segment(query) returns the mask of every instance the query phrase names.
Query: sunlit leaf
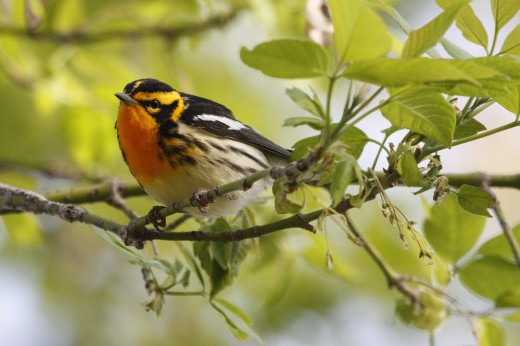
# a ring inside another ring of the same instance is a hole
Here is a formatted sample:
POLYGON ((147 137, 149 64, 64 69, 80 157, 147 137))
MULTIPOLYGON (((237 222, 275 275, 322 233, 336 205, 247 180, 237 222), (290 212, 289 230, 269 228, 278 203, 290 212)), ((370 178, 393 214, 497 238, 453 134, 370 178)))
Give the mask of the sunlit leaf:
POLYGON ((422 53, 436 45, 454 21, 461 8, 470 2, 472 0, 461 0, 450 6, 446 10, 424 26, 411 32, 404 46, 402 54, 403 58, 412 58, 420 56, 422 53))
POLYGON ((506 346, 504 331, 501 325, 496 321, 485 317, 481 317, 476 320, 474 327, 474 329, 477 335, 478 345, 481 346, 506 346))
POLYGON ((0 219, 0 241, 2 238, 2 224, 5 228, 4 231, 7 231, 10 241, 14 244, 22 246, 35 246, 41 243, 43 239, 41 230, 36 217, 37 216, 27 213, 16 215, 7 215, 0 219))
POLYGON ((365 0, 331 0, 329 3, 333 20, 336 49, 341 62, 355 61, 374 58, 382 56, 390 50, 391 44, 391 38, 384 22, 367 4, 365 0))
POLYGON ((470 119, 464 121, 457 125, 454 135, 454 139, 460 139, 475 135, 476 134, 481 131, 487 130, 486 129, 486 127, 481 123, 475 119, 474 118, 470 118, 470 119))
POLYGON ((460 206, 467 211, 471 213, 488 217, 492 217, 491 216, 487 209, 492 207, 494 200, 487 192, 477 187, 469 185, 462 185, 456 195, 460 206))
POLYGON ((452 58, 461 60, 465 60, 473 58, 474 56, 462 48, 451 42, 446 39, 442 39, 440 43, 445 50, 452 58))
POLYGON ((286 90, 286 93, 293 101, 296 104, 301 108, 314 115, 318 117, 323 118, 323 111, 320 104, 314 100, 306 93, 298 88, 294 87, 286 90))
POLYGON ((499 75, 499 72, 489 67, 483 66, 471 61, 458 61, 446 59, 432 59, 424 58, 402 59, 379 58, 371 60, 356 62, 347 68, 344 73, 345 77, 370 83, 391 87, 399 87, 411 84, 426 84, 446 82, 449 83, 459 83, 480 84, 479 80, 490 78, 499 75))
MULTIPOLYGON (((480 20, 476 15, 472 7, 468 4, 463 6, 460 11, 456 17, 456 24, 457 28, 461 31, 464 37, 469 41, 482 46, 482 47, 487 48, 488 42, 488 36, 484 26, 480 20)), ((436 0, 437 4, 444 9, 446 9, 453 4, 453 0, 436 0)))
POLYGON ((500 29, 506 25, 516 14, 520 9, 520 1, 516 0, 491 0, 491 4, 493 16, 498 29, 500 29))
POLYGON ((512 86, 504 89, 504 91, 498 94, 493 97, 500 105, 517 116, 520 115, 520 85, 512 86))
POLYGON ((440 94, 432 91, 431 89, 424 87, 418 87, 405 90, 390 98, 390 102, 381 109, 383 114, 392 124, 401 128, 405 128, 424 135, 437 141, 447 147, 451 147, 451 143, 455 127, 455 111, 451 104, 440 94))
MULTIPOLYGON (((347 126, 343 132, 341 132, 337 139, 347 146, 347 152, 357 158, 360 156, 368 140, 367 135, 360 129, 354 126, 347 126)), ((295 160, 302 158, 313 148, 319 143, 320 136, 313 136, 311 137, 305 138, 297 142, 293 146, 293 152, 291 158, 295 160)))
POLYGON ((412 304, 408 298, 402 298, 396 301, 396 308, 397 316, 405 323, 420 329, 429 330, 434 330, 448 317, 445 302, 442 296, 433 292, 426 292, 422 291, 419 295, 417 304, 412 304))
POLYGON ((236 338, 242 341, 249 339, 251 337, 261 344, 264 342, 261 339, 250 327, 251 322, 249 318, 240 308, 233 304, 228 301, 221 299, 215 299, 211 301, 211 306, 215 309, 224 320, 232 333, 236 338))
POLYGON ((327 55, 323 47, 311 41, 307 41, 287 39, 282 39, 265 42, 258 45, 251 50, 242 47, 240 54, 242 61, 247 65, 260 71, 269 76, 279 78, 309 78, 326 76, 328 69, 328 60, 327 55))
POLYGON ((334 205, 338 204, 342 199, 344 195, 346 189, 353 179, 355 177, 354 168, 357 163, 353 156, 347 155, 343 160, 339 161, 335 169, 332 179, 330 189, 332 200, 334 205))
POLYGON ((299 126, 306 125, 316 130, 321 130, 323 126, 323 124, 322 120, 316 118, 306 117, 292 117, 284 120, 283 126, 290 127, 295 127, 299 126))
POLYGON ((520 323, 520 311, 515 311, 517 312, 514 312, 505 316, 506 321, 510 322, 519 323, 520 323))
MULTIPOLYGON (((462 284, 475 293, 494 302, 501 302, 501 306, 507 306, 504 303, 507 296, 512 293, 518 296, 518 292, 514 293, 520 285, 520 275, 518 267, 513 263, 498 257, 485 257, 473 260, 463 267, 460 271, 460 277, 462 284)), ((515 305, 508 305, 511 306, 518 306, 520 299, 518 299, 515 305)))
POLYGON ((406 151, 400 158, 398 162, 397 170, 401 176, 401 180, 408 186, 419 186, 422 179, 422 177, 413 153, 410 151, 406 151))
POLYGON ((430 214, 426 219, 424 225, 424 232, 428 241, 440 257, 449 263, 455 263, 471 249, 476 243, 484 229, 486 218, 481 216, 469 213, 462 208, 458 203, 455 195, 451 194, 436 203, 431 209, 430 214))
POLYGON ((294 213, 298 213, 303 207, 303 205, 298 204, 289 199, 285 184, 287 184, 286 180, 279 179, 274 182, 272 189, 275 200, 275 208, 277 213, 281 214, 294 213))
POLYGON ((453 95, 471 96, 480 97, 494 97, 505 94, 508 88, 516 87, 520 85, 520 58, 513 56, 495 56, 491 57, 474 58, 470 60, 471 62, 497 71, 499 74, 492 77, 478 80, 480 85, 462 84, 448 86, 443 92, 453 95))
MULTIPOLYGON (((510 245, 503 233, 490 239, 486 242, 479 248, 478 253, 485 256, 495 256, 503 258, 507 260, 514 261, 514 256, 510 245)), ((516 225, 512 230, 512 232, 518 243, 520 243, 520 225, 516 225)))
POLYGON ((519 24, 509 33, 504 42, 502 46, 502 48, 499 54, 505 54, 520 55, 520 24, 519 24))

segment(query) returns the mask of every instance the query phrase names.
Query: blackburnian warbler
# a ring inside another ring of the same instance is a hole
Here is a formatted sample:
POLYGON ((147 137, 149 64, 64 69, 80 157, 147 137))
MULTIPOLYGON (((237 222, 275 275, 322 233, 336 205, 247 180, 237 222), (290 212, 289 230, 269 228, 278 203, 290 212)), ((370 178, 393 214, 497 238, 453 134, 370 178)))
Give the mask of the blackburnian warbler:
MULTIPOLYGON (((231 111, 224 106, 211 100, 177 91, 167 84, 154 79, 140 79, 125 85, 124 92, 114 94, 121 101, 116 124, 118 138, 123 157, 133 175, 149 196, 166 205, 181 200, 190 198, 199 189, 209 189, 229 183, 260 170, 288 161, 291 152, 277 145, 264 137, 251 127, 235 119, 231 111)), ((255 183, 248 191, 237 191, 216 199, 209 209, 208 214, 216 216, 232 215, 244 207, 250 199, 258 194, 268 186, 268 180, 255 183)), ((191 208, 186 212, 200 214, 199 208, 191 208)))

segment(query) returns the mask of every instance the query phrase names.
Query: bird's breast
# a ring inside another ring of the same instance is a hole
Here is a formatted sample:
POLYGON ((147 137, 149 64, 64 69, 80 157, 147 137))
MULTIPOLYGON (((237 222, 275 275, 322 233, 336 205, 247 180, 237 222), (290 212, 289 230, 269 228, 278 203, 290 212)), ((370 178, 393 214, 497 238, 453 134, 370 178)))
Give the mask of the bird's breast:
POLYGON ((158 144, 158 125, 154 119, 147 115, 140 114, 139 109, 132 107, 122 105, 119 111, 117 121, 117 128, 119 143, 126 161, 132 173, 141 185, 145 186, 152 181, 172 174, 174 170, 168 161, 158 144))

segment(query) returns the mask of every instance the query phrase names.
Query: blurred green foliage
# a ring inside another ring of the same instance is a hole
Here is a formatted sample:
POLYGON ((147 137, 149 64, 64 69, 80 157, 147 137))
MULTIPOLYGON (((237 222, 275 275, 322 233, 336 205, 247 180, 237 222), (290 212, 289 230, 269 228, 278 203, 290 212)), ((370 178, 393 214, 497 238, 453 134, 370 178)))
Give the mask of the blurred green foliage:
MULTIPOLYGON (((331 1, 332 17, 337 33, 335 47, 324 48, 305 39, 305 1, 187 0, 165 1, 29 0, 0 2, 0 95, 2 107, 0 129, 0 182, 43 192, 113 178, 132 179, 120 155, 113 126, 118 103, 112 94, 134 79, 149 77, 164 80, 180 90, 207 97, 227 105, 239 119, 251 125, 270 138, 288 147, 296 143, 294 156, 303 157, 308 149, 322 142, 324 136, 308 137, 316 132, 280 127, 305 125, 337 137, 332 168, 320 177, 322 184, 331 183, 336 191, 330 195, 321 189, 308 187, 288 199, 280 187, 276 201, 283 212, 310 212, 340 201, 353 176, 362 177, 357 160, 370 138, 354 124, 367 96, 360 87, 348 99, 342 121, 331 123, 329 102, 320 97, 333 87, 319 81, 312 84, 316 91, 312 96, 295 87, 284 94, 285 84, 262 76, 239 61, 278 78, 324 76, 339 72, 338 77, 386 86, 391 97, 381 105, 383 114, 392 124, 387 134, 401 128, 423 135, 423 148, 450 147, 458 125, 464 123, 442 92, 473 97, 492 96, 509 111, 518 111, 518 72, 512 58, 460 60, 388 59, 381 56, 398 50, 380 11, 404 25, 388 2, 373 0, 331 1), (365 60, 342 72, 337 66, 350 60, 365 60), (289 118, 303 113, 289 98, 312 115, 289 118), (297 40, 273 40, 258 46, 259 41, 283 37, 297 40), (416 86, 403 92, 395 87, 416 86), (342 127, 358 115, 350 127, 342 127), (387 65, 381 73, 373 71, 387 65)), ((316 313, 328 325, 340 305, 364 295, 375 305, 392 306, 397 301, 396 313, 404 322, 421 329, 434 330, 459 306, 442 294, 458 271, 465 287, 499 307, 518 308, 518 272, 511 255, 504 256, 505 240, 502 235, 475 249, 486 218, 467 213, 483 214, 490 205, 489 195, 467 190, 425 209, 424 237, 389 199, 366 203, 349 213, 390 272, 424 281, 417 294, 422 307, 389 289, 380 268, 362 248, 363 239, 352 239, 342 215, 317 220, 318 233, 285 231, 242 243, 195 243, 193 247, 164 242, 158 244, 161 257, 156 259, 150 245, 142 251, 124 247, 119 239, 89 227, 26 214, 0 216, 2 268, 14 268, 14 275, 23 278, 41 300, 42 319, 48 319, 54 336, 48 343, 59 340, 64 344, 189 345, 228 345, 258 334, 267 341, 288 333, 297 321, 316 313), (154 297, 147 297, 139 267, 153 270, 154 297), (218 297, 210 302, 202 296, 182 297, 182 293, 202 290, 218 297), (160 318, 145 312, 145 301, 151 301, 160 318), (466 212, 458 203, 465 196, 466 212), (483 273, 494 285, 481 281, 483 273)), ((441 40, 453 20, 468 40, 488 47, 482 33, 470 38, 462 19, 476 16, 462 0, 409 37, 404 46, 409 57, 420 56, 441 40)), ((415 146, 385 147, 391 164, 392 155, 405 184, 420 187, 439 167, 417 167, 415 146)), ((204 229, 222 231, 268 223, 278 218, 269 203, 251 206, 234 219, 216 221, 204 229)), ((492 316, 476 315, 475 328, 482 346, 504 344, 503 315, 492 316)), ((103 203, 88 205, 91 211, 125 224, 126 216, 103 203)), ((142 196, 128 201, 131 207, 144 215, 154 203, 142 196)), ((515 28, 506 40, 508 51, 514 54, 519 31, 515 28)), ((486 129, 478 121, 473 132, 457 132, 464 139, 486 129)), ((189 220, 179 230, 199 229, 199 220, 189 220)), ((399 208, 421 203, 420 197, 410 196, 399 208)), ((491 0, 494 9, 504 12, 504 5, 491 0)), ((360 178, 356 194, 365 188, 360 178)), ((461 51, 445 49, 454 57, 461 51)), ((518 323, 513 312, 508 322, 518 323)), ((24 315, 22 309, 7 312, 24 315)))

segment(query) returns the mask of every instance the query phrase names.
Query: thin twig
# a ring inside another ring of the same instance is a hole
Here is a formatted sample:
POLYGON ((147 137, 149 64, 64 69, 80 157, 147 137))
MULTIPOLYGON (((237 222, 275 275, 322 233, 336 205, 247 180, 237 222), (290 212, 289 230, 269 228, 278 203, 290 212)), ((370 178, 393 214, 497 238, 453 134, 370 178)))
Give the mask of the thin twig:
POLYGON ((131 220, 137 218, 138 214, 132 209, 127 205, 124 199, 121 195, 119 188, 120 184, 116 181, 110 181, 110 193, 106 201, 108 204, 120 210, 131 220))
POLYGON ((400 276, 393 271, 380 256, 377 252, 365 239, 362 234, 349 216, 347 212, 345 212, 344 215, 348 226, 350 231, 354 236, 358 242, 357 243, 363 248, 376 264, 380 269, 384 275, 390 288, 394 287, 400 292, 404 295, 408 297, 413 304, 419 303, 419 298, 417 293, 404 284, 400 278, 400 276))
POLYGON ((490 188, 488 180, 485 175, 482 181, 482 187, 494 200, 492 208, 496 218, 497 219, 512 251, 517 265, 520 270, 520 247, 516 238, 504 214, 499 201, 494 191, 490 188))

